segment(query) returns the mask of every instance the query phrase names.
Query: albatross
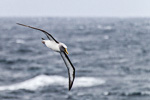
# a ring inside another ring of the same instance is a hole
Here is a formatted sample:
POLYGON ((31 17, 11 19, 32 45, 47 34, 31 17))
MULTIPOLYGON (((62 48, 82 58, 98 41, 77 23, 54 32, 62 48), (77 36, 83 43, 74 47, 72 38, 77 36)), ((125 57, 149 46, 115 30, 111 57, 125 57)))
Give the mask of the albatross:
POLYGON ((67 46, 63 43, 59 42, 49 33, 44 30, 30 26, 18 23, 17 24, 19 25, 31 28, 37 30, 41 31, 42 32, 47 36, 48 40, 44 40, 46 39, 42 38, 42 43, 46 45, 46 46, 54 51, 59 52, 68 70, 69 82, 69 91, 71 89, 75 78, 75 69, 72 63, 67 55, 68 55, 67 46))

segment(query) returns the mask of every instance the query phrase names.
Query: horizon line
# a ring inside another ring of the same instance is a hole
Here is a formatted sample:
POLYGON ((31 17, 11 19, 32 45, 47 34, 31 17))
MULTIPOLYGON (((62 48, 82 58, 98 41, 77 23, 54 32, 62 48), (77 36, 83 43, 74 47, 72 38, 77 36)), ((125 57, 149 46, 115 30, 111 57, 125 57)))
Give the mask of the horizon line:
POLYGON ((29 15, 22 16, 18 16, 14 15, 16 16, 0 16, 0 18, 51 18, 49 17, 54 18, 150 18, 150 16, 49 16, 51 15, 44 16, 38 15, 40 16, 27 16, 29 15))

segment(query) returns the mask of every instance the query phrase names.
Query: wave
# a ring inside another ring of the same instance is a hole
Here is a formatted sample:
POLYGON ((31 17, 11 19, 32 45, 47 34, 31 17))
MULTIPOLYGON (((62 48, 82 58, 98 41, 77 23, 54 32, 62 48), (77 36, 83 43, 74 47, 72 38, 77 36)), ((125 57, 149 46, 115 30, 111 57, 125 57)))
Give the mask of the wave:
MULTIPOLYGON (((14 90, 24 89, 29 90, 35 90, 41 87, 52 85, 59 85, 67 87, 68 85, 68 78, 67 78, 60 76, 52 76, 44 75, 41 75, 37 76, 28 80, 18 83, 10 85, 4 86, 0 86, 0 91, 9 90, 13 91, 14 90)), ((92 77, 76 77, 73 87, 77 88, 78 87, 90 87, 100 85, 105 83, 105 81, 103 80, 92 77)))
POLYGON ((103 30, 113 30, 113 27, 111 26, 104 26, 98 25, 97 28, 103 30))
POLYGON ((24 40, 18 39, 17 38, 16 43, 20 44, 24 44, 26 42, 24 40))
POLYGON ((107 96, 111 95, 115 95, 126 96, 150 96, 150 91, 140 91, 136 92, 120 92, 122 93, 118 92, 104 92, 103 95, 107 96))
POLYGON ((28 60, 19 58, 15 59, 11 59, 3 58, 4 59, 0 59, 0 63, 11 64, 18 62, 26 62, 28 60))

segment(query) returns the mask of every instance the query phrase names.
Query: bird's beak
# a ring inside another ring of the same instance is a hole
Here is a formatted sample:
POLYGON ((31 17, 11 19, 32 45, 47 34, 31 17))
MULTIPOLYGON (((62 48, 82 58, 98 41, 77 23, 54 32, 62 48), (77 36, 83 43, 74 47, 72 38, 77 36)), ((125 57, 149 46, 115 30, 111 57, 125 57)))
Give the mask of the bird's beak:
POLYGON ((67 48, 65 48, 65 53, 68 54, 69 54, 67 50, 67 48))

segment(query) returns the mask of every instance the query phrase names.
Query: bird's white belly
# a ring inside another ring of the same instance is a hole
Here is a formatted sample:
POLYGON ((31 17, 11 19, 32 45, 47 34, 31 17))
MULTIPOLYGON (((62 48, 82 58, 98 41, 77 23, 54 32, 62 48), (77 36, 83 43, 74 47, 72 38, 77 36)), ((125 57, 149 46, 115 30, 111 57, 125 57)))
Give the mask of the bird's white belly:
POLYGON ((59 44, 53 41, 49 41, 49 40, 45 42, 45 45, 49 48, 55 51, 59 52, 60 51, 59 46, 59 44))

